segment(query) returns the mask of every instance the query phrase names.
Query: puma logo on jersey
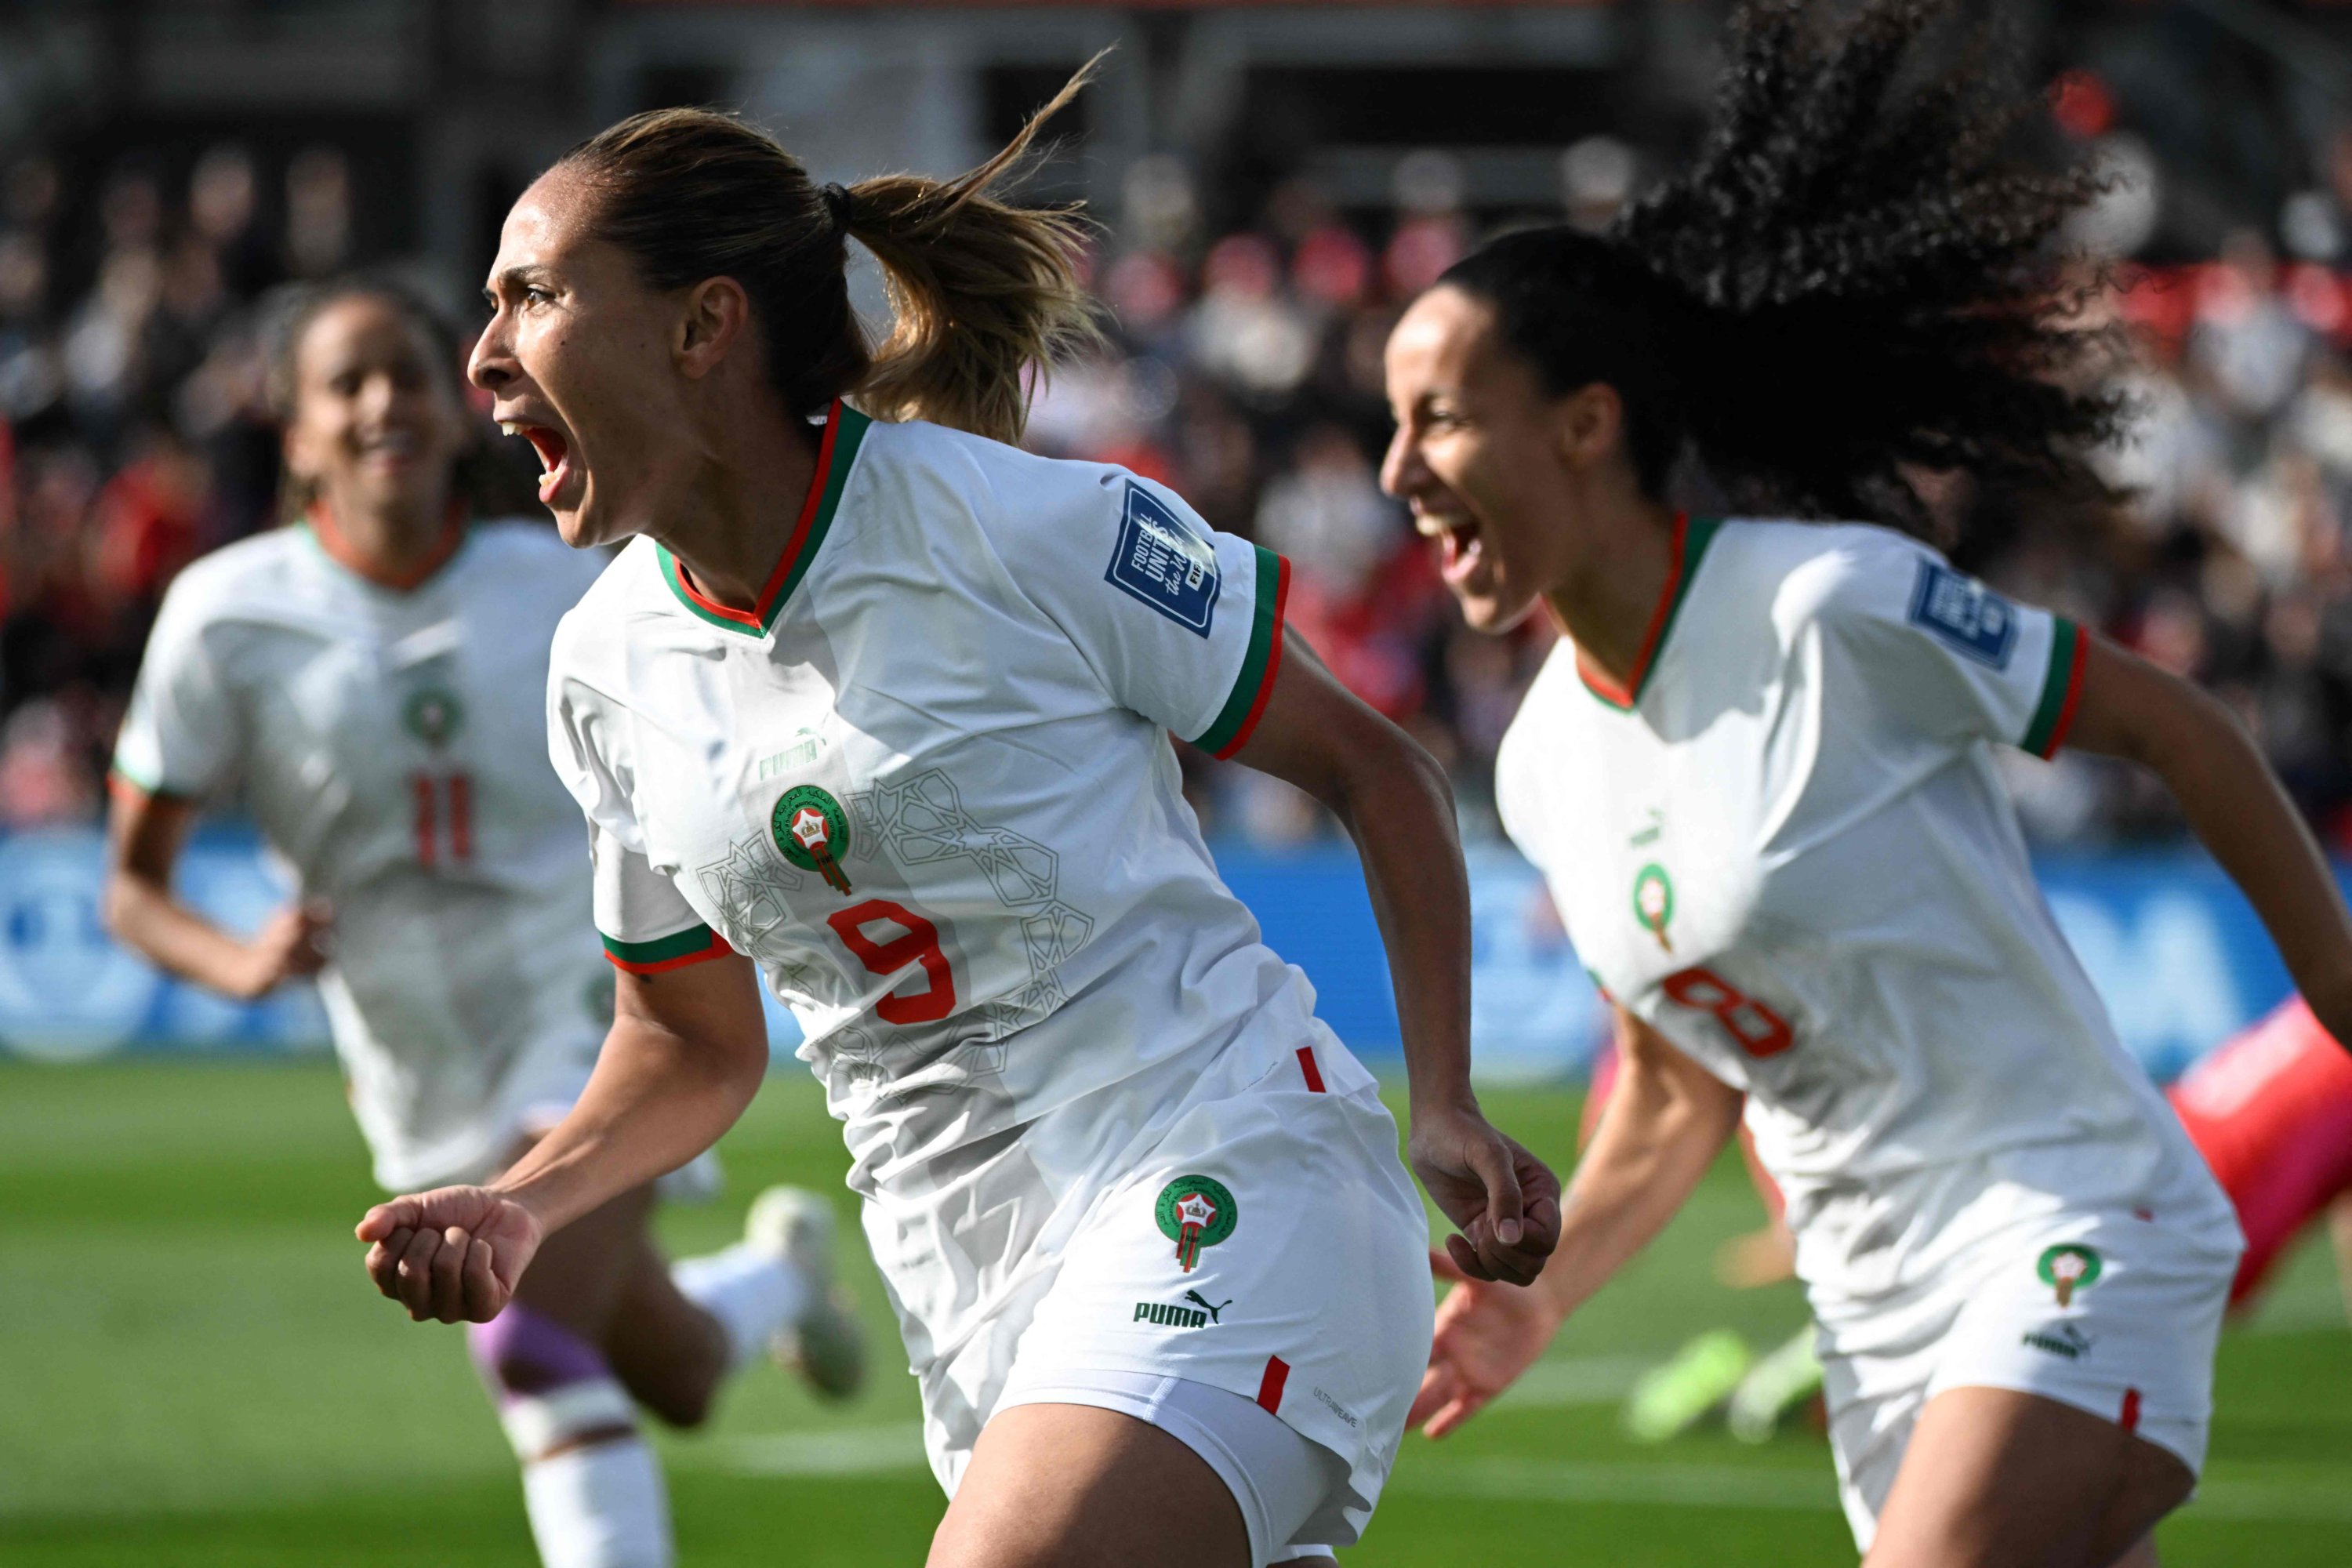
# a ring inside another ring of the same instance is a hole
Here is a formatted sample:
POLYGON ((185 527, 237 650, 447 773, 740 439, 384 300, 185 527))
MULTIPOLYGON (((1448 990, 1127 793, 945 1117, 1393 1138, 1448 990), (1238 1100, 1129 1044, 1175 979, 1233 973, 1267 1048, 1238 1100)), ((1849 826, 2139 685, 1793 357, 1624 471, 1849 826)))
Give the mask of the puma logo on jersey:
POLYGON ((1222 584, 1214 547, 1142 487, 1129 479, 1127 485, 1124 511, 1115 550, 1104 579, 1198 636, 1208 637, 1222 584))
POLYGON ((815 761, 823 747, 823 739, 812 735, 780 752, 761 760, 757 769, 757 777, 762 781, 784 772, 804 766, 815 761))

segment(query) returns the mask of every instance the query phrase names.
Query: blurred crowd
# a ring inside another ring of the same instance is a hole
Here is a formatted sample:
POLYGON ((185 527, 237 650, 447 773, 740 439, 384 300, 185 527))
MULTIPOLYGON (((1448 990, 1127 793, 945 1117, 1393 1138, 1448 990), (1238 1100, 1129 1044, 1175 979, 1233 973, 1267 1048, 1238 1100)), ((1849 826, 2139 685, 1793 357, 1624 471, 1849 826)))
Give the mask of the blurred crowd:
POLYGON ((165 585, 194 556, 277 521, 278 445, 264 397, 257 305, 286 280, 330 276, 352 264, 351 179, 342 155, 323 146, 296 154, 269 183, 248 151, 228 143, 207 150, 181 178, 144 157, 124 159, 90 192, 68 190, 57 163, 37 154, 0 168, 0 826, 89 819, 98 814, 106 762, 148 627, 165 585))
MULTIPOLYGON (((197 554, 277 522, 277 444, 262 395, 258 309, 276 285, 384 258, 352 255, 351 179, 338 153, 316 149, 268 174, 239 147, 208 150, 182 178, 134 159, 113 169, 88 201, 67 203, 55 165, 26 157, 0 175, 0 826, 89 820, 99 812, 106 758, 149 621, 171 575, 197 554)), ((1417 734, 1454 773, 1469 832, 1492 831, 1491 764, 1497 742, 1549 638, 1540 623, 1502 640, 1466 633, 1401 508, 1379 491, 1377 468, 1389 432, 1380 354, 1394 316, 1500 215, 1466 212, 1462 168, 1433 152, 1402 159, 1384 209, 1339 208, 1306 180, 1279 185, 1247 226, 1215 232, 1185 166, 1157 157, 1133 166, 1092 270, 1113 322, 1110 351, 1059 371, 1036 403, 1030 440, 1040 451, 1115 461, 1174 486, 1215 526, 1255 538, 1293 560, 1292 619, 1352 689, 1417 734)), ((2322 834, 2352 851, 2352 297, 2338 256, 2352 230, 2352 141, 2338 158, 2345 201, 2323 188, 2290 215, 2280 239, 2249 228, 2208 260, 2121 271, 2094 301, 2126 339, 2137 438, 2108 456, 2128 505, 2042 516, 1992 496, 1939 495, 1960 561, 2017 595, 2063 610, 2222 693, 2244 717, 2322 834)), ((2128 771, 2072 756, 2011 767, 2031 830, 2048 843, 2078 844, 2176 833, 2160 798, 2128 771)), ((1276 846, 1328 831, 1302 796, 1194 755, 1186 765, 1209 831, 1276 846)), ((1562 155, 1558 205, 1512 216, 1602 226, 1637 187, 1641 160, 1622 143, 1593 138, 1562 155)))

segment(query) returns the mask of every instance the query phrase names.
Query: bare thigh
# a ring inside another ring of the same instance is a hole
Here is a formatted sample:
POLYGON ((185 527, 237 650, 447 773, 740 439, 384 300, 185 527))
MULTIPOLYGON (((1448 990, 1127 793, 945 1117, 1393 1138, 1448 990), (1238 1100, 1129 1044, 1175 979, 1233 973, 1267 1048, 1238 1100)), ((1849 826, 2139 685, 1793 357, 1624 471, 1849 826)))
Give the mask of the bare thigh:
POLYGON ((602 1344, 637 1260, 637 1250, 647 1246, 646 1232, 655 1201, 651 1186, 629 1190, 546 1237, 518 1285, 515 1298, 593 1343, 602 1344))
POLYGON ((1090 1406, 1041 1404, 1013 1406, 990 1419, 932 1543, 927 1568, 1248 1568, 1251 1554, 1241 1510, 1223 1481, 1189 1446, 1154 1426, 1124 1414, 1090 1406))
POLYGON ((1985 1387, 1961 1387, 1937 1394, 1921 1412, 1885 1506, 1865 1568, 2110 1568, 2120 1562, 2154 1563, 2153 1549, 2134 1557, 2158 1522, 2189 1494, 2194 1479, 2178 1457, 2105 1419, 2042 1396, 1985 1387))
POLYGON ((520 1280, 515 1297, 601 1349, 629 1394, 668 1425, 691 1427, 706 1419, 728 1360, 724 1332, 711 1318, 678 1292, 648 1232, 656 1192, 648 1185, 628 1191, 548 1237, 520 1280))

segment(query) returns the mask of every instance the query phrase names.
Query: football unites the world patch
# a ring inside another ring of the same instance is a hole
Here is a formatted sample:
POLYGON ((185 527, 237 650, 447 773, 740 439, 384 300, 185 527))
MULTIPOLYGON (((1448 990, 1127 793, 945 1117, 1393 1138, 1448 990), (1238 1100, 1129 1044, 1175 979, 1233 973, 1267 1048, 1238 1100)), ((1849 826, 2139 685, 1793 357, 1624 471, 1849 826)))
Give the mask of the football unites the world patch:
POLYGON ((1197 1264, 1200 1250, 1228 1239, 1237 1224, 1238 1205, 1229 1189, 1213 1178, 1199 1174, 1185 1174, 1168 1184, 1160 1193, 1155 1206, 1156 1222, 1162 1234, 1176 1244, 1175 1256, 1184 1272, 1191 1272, 1197 1264))
POLYGON ((1129 479, 1114 555, 1106 573, 1106 581, 1202 637, 1208 637, 1221 589, 1221 576, 1213 545, 1141 486, 1129 479))
POLYGON ((818 786, 803 784, 786 791, 778 800, 770 817, 774 844, 787 861, 803 869, 816 871, 841 894, 847 895, 853 890, 841 864, 850 849, 851 832, 847 815, 837 798, 818 786))
POLYGON ((2069 1243, 2052 1246, 2040 1255, 2035 1270, 2042 1282, 2053 1288, 2057 1304, 2063 1308, 2070 1305, 2074 1294, 2096 1283, 2103 1271, 2103 1261, 2098 1252, 2087 1246, 2069 1243))
POLYGON ((2018 614, 2014 605, 1982 584, 1932 559, 1921 559, 1909 608, 1909 620, 1969 658, 1998 670, 2008 667, 2018 635, 2018 614))

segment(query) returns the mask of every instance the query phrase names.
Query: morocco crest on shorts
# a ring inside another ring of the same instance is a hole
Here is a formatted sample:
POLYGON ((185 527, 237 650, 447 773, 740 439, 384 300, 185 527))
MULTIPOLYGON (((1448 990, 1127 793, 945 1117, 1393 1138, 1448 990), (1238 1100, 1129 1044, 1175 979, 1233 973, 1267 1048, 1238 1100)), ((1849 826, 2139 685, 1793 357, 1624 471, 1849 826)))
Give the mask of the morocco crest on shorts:
POLYGON ((2103 1270, 2103 1261, 2095 1249, 2078 1244, 2063 1244, 2048 1247, 2037 1260, 2037 1274, 2043 1283, 2053 1288, 2058 1307, 2068 1307, 2075 1292, 2095 1284, 2103 1270))
POLYGON ((792 788, 779 799, 771 816, 772 834, 780 852, 793 865, 820 873, 829 885, 846 897, 853 890, 840 862, 849 849, 850 831, 847 815, 837 799, 814 784, 792 788))
POLYGON ((1160 1191, 1156 1205, 1156 1220, 1161 1232, 1176 1244, 1175 1256, 1184 1272, 1191 1272, 1198 1262, 1200 1248, 1218 1244, 1231 1236, 1237 1223, 1238 1205, 1230 1191, 1220 1183, 1205 1175, 1189 1174, 1177 1178, 1160 1191))

